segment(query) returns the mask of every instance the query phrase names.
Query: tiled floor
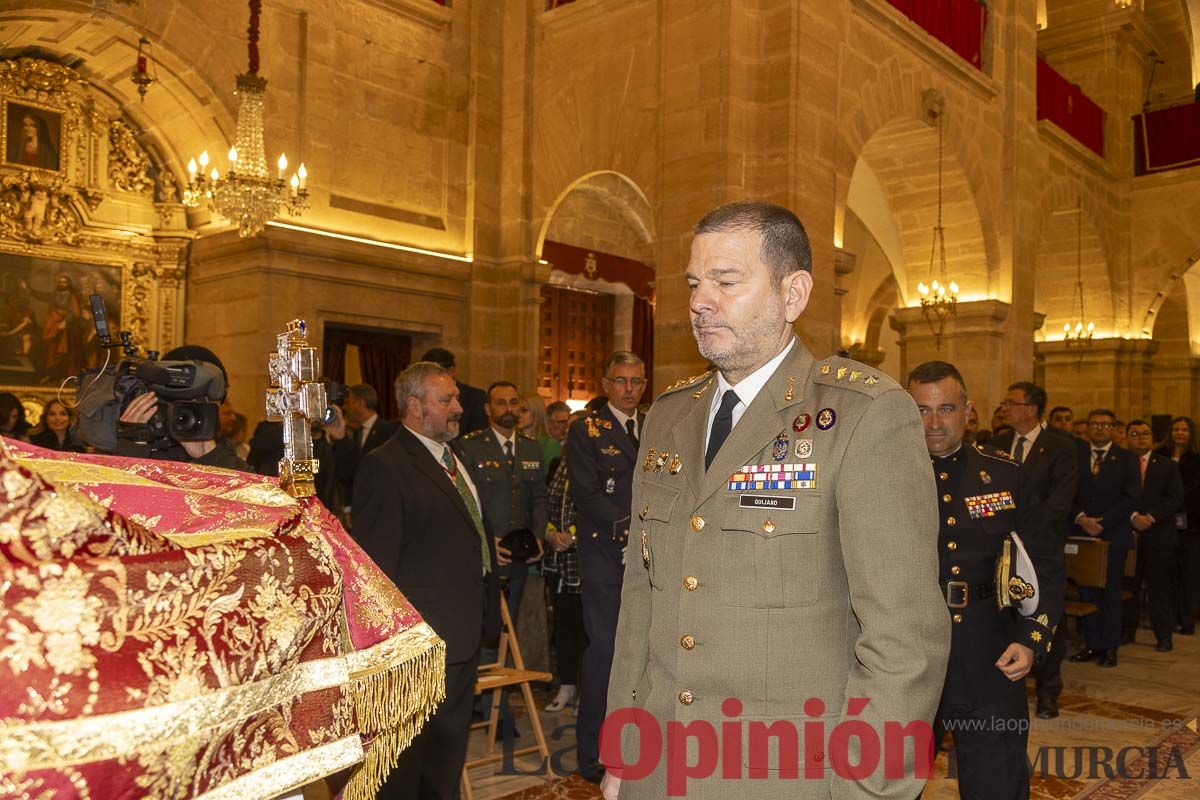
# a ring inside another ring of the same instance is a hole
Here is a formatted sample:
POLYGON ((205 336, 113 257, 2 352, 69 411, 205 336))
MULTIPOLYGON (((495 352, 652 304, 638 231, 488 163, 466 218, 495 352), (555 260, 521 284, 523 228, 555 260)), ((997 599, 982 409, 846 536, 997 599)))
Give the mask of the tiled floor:
MULTIPOLYGON (((1050 775, 1035 775, 1031 792, 1035 800, 1195 800, 1200 797, 1200 734, 1190 728, 1200 712, 1200 637, 1176 636, 1174 653, 1156 653, 1150 632, 1142 630, 1139 643, 1121 648, 1119 668, 1105 670, 1093 664, 1063 664, 1067 691, 1060 700, 1061 717, 1050 721, 1031 719, 1029 750, 1035 764, 1044 747, 1050 775), (1102 761, 1107 747, 1115 767, 1117 754, 1125 748, 1126 775, 1143 774, 1141 778, 1106 776, 1103 766, 1090 770, 1093 752, 1102 761), (1157 747, 1160 777, 1154 778, 1147 762, 1152 744, 1157 747), (1082 769, 1075 769, 1076 752, 1081 753, 1082 769)), ((586 800, 600 797, 598 788, 576 777, 516 774, 516 770, 533 771, 537 766, 538 758, 517 758, 509 767, 487 766, 472 770, 474 800, 586 800)), ((553 763, 561 774, 574 768, 574 716, 568 712, 541 715, 553 763)), ((947 760, 942 754, 923 797, 929 800, 951 800, 958 797, 957 782, 946 778, 947 760)), ((518 706, 518 747, 534 743, 529 724, 518 706)), ((481 730, 472 733, 471 756, 485 752, 485 732, 481 730)), ((538 693, 539 709, 548 699, 548 694, 538 693)))

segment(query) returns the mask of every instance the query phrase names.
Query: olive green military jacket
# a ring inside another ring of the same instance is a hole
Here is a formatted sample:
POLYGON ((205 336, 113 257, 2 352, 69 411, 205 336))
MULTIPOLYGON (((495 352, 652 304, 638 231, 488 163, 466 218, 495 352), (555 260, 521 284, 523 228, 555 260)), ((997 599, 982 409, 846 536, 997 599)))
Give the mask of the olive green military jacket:
MULTIPOLYGON (((913 400, 892 380, 857 362, 834 357, 818 363, 798 340, 737 423, 707 472, 703 466, 707 427, 717 382, 715 372, 668 390, 653 405, 645 424, 633 489, 633 508, 607 714, 632 706, 651 712, 663 734, 663 758, 650 776, 621 784, 621 800, 666 797, 667 723, 707 721, 718 731, 733 718, 742 721, 740 753, 724 749, 713 777, 687 781, 688 798, 913 798, 924 781, 886 778, 883 759, 869 777, 855 781, 836 776, 825 751, 831 732, 844 719, 865 720, 877 733, 883 750, 885 723, 932 722, 943 685, 950 643, 949 616, 938 586, 938 504, 920 419, 913 400), (799 779, 785 779, 780 772, 778 738, 756 749, 747 734, 754 722, 790 722, 799 735, 799 779), (805 756, 804 722, 823 722, 824 738, 805 756), (766 754, 767 779, 748 780, 749 765, 766 754), (742 763, 741 779, 721 777, 726 757, 742 763), (729 717, 721 708, 728 697, 741 701, 741 716, 729 717), (867 708, 848 715, 850 698, 868 698, 867 708)), ((634 727, 625 725, 620 734, 625 765, 638 760, 634 727)), ((619 776, 622 771, 602 746, 601 760, 619 776)), ((688 744, 689 764, 698 758, 695 741, 688 744)), ((851 739, 852 763, 857 763, 857 740, 851 739)))

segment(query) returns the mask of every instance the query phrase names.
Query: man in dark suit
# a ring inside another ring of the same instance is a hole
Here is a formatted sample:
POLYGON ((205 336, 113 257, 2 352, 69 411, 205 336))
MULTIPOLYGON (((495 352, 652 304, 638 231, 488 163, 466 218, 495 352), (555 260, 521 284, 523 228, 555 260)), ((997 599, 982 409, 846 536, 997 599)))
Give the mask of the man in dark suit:
POLYGON ((1173 609, 1172 604, 1172 575, 1178 547, 1176 516, 1183 508, 1184 490, 1179 466, 1170 457, 1153 453, 1153 435, 1150 425, 1143 420, 1134 420, 1127 425, 1127 439, 1130 449, 1137 459, 1141 481, 1141 498, 1131 519, 1132 525, 1137 534, 1137 566, 1133 595, 1124 614, 1126 639, 1133 642, 1140 619, 1141 605, 1140 600, 1141 582, 1145 581, 1149 593, 1151 625, 1157 639, 1156 648, 1160 653, 1172 650, 1173 609))
MULTIPOLYGON (((465 467, 446 443, 457 435, 461 408, 452 376, 435 363, 416 362, 397 376, 396 390, 403 423, 391 439, 364 457, 354 485, 355 539, 406 596, 446 644, 446 696, 390 774, 377 798, 427 800, 458 798, 461 773, 466 755, 472 704, 485 610, 499 608, 491 570, 497 556, 483 528, 478 495, 465 467)), ((488 615, 494 629, 495 613, 488 615)))
MULTIPOLYGON (((990 440, 989 446, 1006 454, 1019 464, 1022 489, 1027 501, 1021 505, 1022 527, 1026 546, 1046 558, 1043 566, 1052 573, 1044 575, 1039 570, 1039 581, 1044 592, 1049 585, 1065 589, 1064 547, 1071 528, 1070 515, 1078 485, 1078 452, 1076 441, 1059 427, 1048 425, 1042 419, 1047 400, 1045 389, 1031 382, 1018 382, 1009 386, 1002 407, 1005 423, 1013 429, 990 440)), ((1057 701, 1062 691, 1061 665, 1066 645, 1066 626, 1059 625, 1054 635, 1054 643, 1035 670, 1037 690, 1037 715, 1044 719, 1058 717, 1057 701)), ((1061 608, 1065 597, 1055 597, 1057 607, 1061 608)))
POLYGON ((460 426, 460 436, 488 428, 488 420, 485 409, 486 393, 483 389, 457 381, 456 373, 456 359, 454 353, 444 348, 436 347, 430 349, 422 356, 422 360, 439 364, 455 378, 459 393, 459 400, 463 410, 460 426))
POLYGON ((576 524, 583 618, 587 644, 583 655, 577 732, 579 769, 585 778, 598 783, 603 775, 599 759, 599 732, 606 713, 608 687, 614 652, 624 568, 624 555, 630 522, 633 478, 644 416, 637 411, 645 386, 645 366, 641 359, 629 351, 616 351, 607 359, 602 386, 609 399, 607 404, 568 428, 566 455, 571 497, 578 515, 576 524))
POLYGON ((358 470, 363 457, 387 441, 397 430, 397 423, 384 420, 378 416, 379 400, 376 390, 368 384, 358 384, 349 387, 343 408, 332 424, 324 428, 332 443, 335 469, 338 481, 342 488, 347 513, 353 508, 350 502, 358 470))
POLYGON ((1101 538, 1108 542, 1106 588, 1080 587, 1081 600, 1095 604, 1100 610, 1083 618, 1082 625, 1087 647, 1071 657, 1072 663, 1098 660, 1103 667, 1116 667, 1122 621, 1122 577, 1127 553, 1134 545, 1131 518, 1140 501, 1140 472, 1136 457, 1113 442, 1116 415, 1108 409, 1095 409, 1088 414, 1089 447, 1080 451, 1079 486, 1074 506, 1073 521, 1080 534, 1101 538))

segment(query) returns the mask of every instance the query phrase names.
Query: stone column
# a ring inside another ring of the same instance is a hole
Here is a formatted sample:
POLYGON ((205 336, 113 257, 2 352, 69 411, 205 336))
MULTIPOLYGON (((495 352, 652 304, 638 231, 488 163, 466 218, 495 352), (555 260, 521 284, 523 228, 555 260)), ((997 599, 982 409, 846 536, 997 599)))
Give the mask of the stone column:
POLYGON ((1152 410, 1151 357, 1159 346, 1154 340, 1113 338, 1093 341, 1090 345, 1072 347, 1061 341, 1037 343, 1035 347, 1051 405, 1068 405, 1073 409, 1076 419, 1086 415, 1091 408, 1104 407, 1112 409, 1120 419, 1127 422, 1132 418, 1149 414, 1152 410))
POLYGON ((901 355, 901 377, 918 365, 928 360, 941 360, 954 364, 959 370, 967 384, 968 394, 978 410, 981 420, 986 422, 1011 381, 1022 377, 1004 375, 1001 366, 1004 362, 1006 333, 1005 325, 1011 306, 997 299, 958 303, 955 316, 948 319, 939 342, 920 307, 899 308, 890 318, 890 324, 898 332, 901 355))

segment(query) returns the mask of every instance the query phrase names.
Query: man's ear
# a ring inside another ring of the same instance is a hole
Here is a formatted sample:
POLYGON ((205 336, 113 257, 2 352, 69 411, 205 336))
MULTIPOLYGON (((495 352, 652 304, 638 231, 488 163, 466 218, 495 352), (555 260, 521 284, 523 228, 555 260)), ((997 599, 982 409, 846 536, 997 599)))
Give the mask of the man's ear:
POLYGON ((797 270, 784 279, 783 288, 783 296, 785 308, 785 317, 788 323, 794 323, 801 315, 807 306, 812 292, 813 280, 811 272, 807 270, 797 270))

